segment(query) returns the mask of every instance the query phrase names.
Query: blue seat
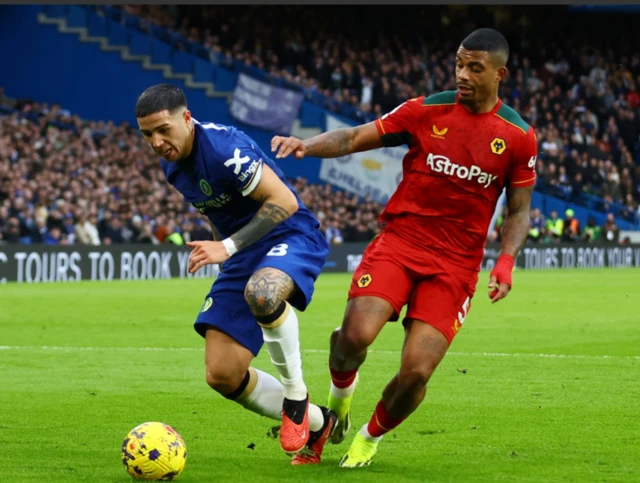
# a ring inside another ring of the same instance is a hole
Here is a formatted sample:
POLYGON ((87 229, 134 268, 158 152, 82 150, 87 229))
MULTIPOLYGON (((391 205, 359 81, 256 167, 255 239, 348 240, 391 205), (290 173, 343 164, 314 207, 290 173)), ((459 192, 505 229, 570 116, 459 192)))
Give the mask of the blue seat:
POLYGON ((177 50, 173 52, 172 61, 173 73, 193 73, 193 56, 183 51, 177 50))
POLYGON ((92 12, 87 15, 87 26, 90 36, 97 37, 108 37, 108 21, 105 17, 92 12))
POLYGON ((130 32, 129 38, 128 40, 129 50, 132 55, 151 55, 152 50, 151 47, 151 38, 147 35, 137 30, 132 29, 130 32))
POLYGON ((66 18, 67 24, 70 27, 85 27, 87 23, 87 15, 88 13, 86 9, 82 7, 74 5, 70 5, 66 18))
POLYGON ((61 18, 66 17, 69 9, 69 5, 44 5, 44 12, 48 17, 55 18, 61 18))
POLYGON ((153 64, 171 64, 172 49, 170 45, 163 41, 159 39, 155 38, 151 38, 151 56, 153 64))
POLYGON ((114 21, 108 21, 108 39, 110 44, 116 46, 122 46, 127 45, 128 35, 128 29, 123 25, 114 21))
POLYGON ((194 75, 194 81, 199 82, 213 82, 213 65, 208 61, 196 57, 194 60, 194 67, 193 71, 194 75))

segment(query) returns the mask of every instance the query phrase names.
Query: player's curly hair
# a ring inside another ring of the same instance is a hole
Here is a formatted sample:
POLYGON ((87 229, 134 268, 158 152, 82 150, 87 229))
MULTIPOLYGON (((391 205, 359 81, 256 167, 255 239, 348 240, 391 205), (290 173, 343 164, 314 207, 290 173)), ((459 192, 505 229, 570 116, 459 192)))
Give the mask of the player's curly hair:
POLYGON ((491 28, 481 28, 474 31, 463 40, 461 46, 470 51, 484 51, 494 55, 498 55, 503 57, 505 64, 509 57, 509 46, 507 41, 501 33, 491 28))
POLYGON ((179 88, 170 84, 159 84, 148 88, 140 95, 136 103, 135 112, 136 118, 142 118, 155 113, 167 110, 171 113, 181 108, 187 108, 187 101, 183 91, 179 88))

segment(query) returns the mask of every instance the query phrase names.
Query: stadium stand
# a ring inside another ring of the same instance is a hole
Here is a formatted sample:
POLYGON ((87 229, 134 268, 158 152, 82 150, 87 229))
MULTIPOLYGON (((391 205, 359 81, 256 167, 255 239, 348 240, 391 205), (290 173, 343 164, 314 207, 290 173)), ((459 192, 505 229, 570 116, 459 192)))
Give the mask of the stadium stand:
POLYGON ((127 6, 122 10, 111 8, 108 13, 146 32, 154 28, 172 28, 176 47, 200 55, 237 71, 246 71, 305 91, 306 97, 328 110, 359 122, 367 122, 392 109, 405 99, 454 88, 454 40, 484 22, 492 22, 512 40, 511 74, 501 91, 503 101, 515 108, 537 131, 540 144, 538 191, 637 223, 639 217, 640 187, 640 48, 625 37, 625 25, 617 25, 620 38, 612 38, 606 17, 600 16, 595 27, 590 17, 573 17, 564 45, 551 32, 566 30, 566 15, 549 15, 544 18, 545 28, 541 31, 533 28, 541 22, 539 9, 494 7, 480 8, 440 8, 418 9, 402 30, 390 24, 379 25, 380 16, 363 19, 366 30, 342 25, 348 15, 323 23, 318 11, 307 7, 253 7, 244 11, 216 6, 194 8, 127 6), (318 27, 312 33, 301 27, 278 29, 284 25, 304 25, 311 16, 318 27), (610 32, 605 38, 592 34, 594 29, 610 32), (391 40, 379 32, 399 32, 391 40))
MULTIPOLYGON (((565 200, 603 214, 579 226, 569 210, 533 211, 530 242, 617 240, 619 232, 614 217, 637 226, 640 214, 640 57, 637 41, 597 36, 607 20, 594 25, 577 17, 567 29, 571 43, 553 37, 567 19, 548 14, 544 31, 536 30, 541 10, 493 7, 419 7, 403 29, 394 28, 396 20, 386 19, 382 26, 367 17, 354 26, 351 14, 324 20, 320 11, 304 7, 207 7, 86 6, 141 33, 135 40, 143 45, 147 34, 163 40, 168 47, 164 55, 181 51, 234 72, 248 72, 259 78, 305 92, 306 99, 355 122, 366 122, 393 108, 404 99, 452 88, 454 43, 472 28, 488 22, 505 31, 512 44, 511 74, 500 95, 537 129, 540 149, 537 191, 554 199, 565 200), (306 18, 314 19, 314 32, 304 28, 306 18), (392 38, 379 32, 395 32, 392 38)), ((0 243, 104 244, 125 242, 160 243, 170 240, 204 239, 211 235, 196 210, 185 205, 177 194, 163 182, 156 160, 145 148, 134 127, 82 120, 58 106, 6 99, 0 89, 0 243)), ((340 192, 328 197, 333 188, 293 179, 304 201, 318 214, 330 242, 366 241, 377 233, 381 205, 340 192)), ((488 235, 490 240, 499 239, 500 218, 495 231, 488 235)))
MULTIPOLYGON (((178 233, 180 241, 207 239, 211 236, 208 226, 194 208, 184 203, 178 193, 163 180, 157 159, 146 147, 137 130, 124 123, 118 127, 110 122, 85 121, 57 106, 24 101, 8 106, 6 99, 0 110, 0 243, 89 244, 176 242, 173 233, 178 233)), ((301 177, 291 181, 303 200, 318 216, 328 240, 333 244, 368 241, 379 232, 378 218, 383 206, 368 199, 361 199, 325 184, 311 184, 301 177)), ((580 227, 573 238, 565 236, 564 224, 570 229, 570 221, 562 220, 563 226, 553 225, 542 215, 533 209, 531 241, 547 242, 586 239, 587 233, 591 233, 589 241, 614 240, 608 233, 616 227, 611 218, 602 226, 580 227)), ((496 229, 488 238, 492 241, 499 239, 500 219, 496 229)), ((616 242, 619 230, 615 228, 616 242)))
MULTIPOLYGON (((163 180, 157 157, 147 149, 137 130, 125 124, 117 126, 110 122, 87 122, 57 106, 24 101, 9 106, 6 101, 0 108, 0 243, 94 244, 175 242, 172 233, 179 233, 181 241, 208 239, 211 235, 208 225, 194 208, 184 203, 181 196, 163 180)), ((291 180, 303 199, 321 218, 326 236, 334 243, 369 240, 379 231, 377 218, 382 207, 368 200, 363 201, 339 191, 330 197, 332 190, 328 185, 309 184, 305 179, 291 180)))

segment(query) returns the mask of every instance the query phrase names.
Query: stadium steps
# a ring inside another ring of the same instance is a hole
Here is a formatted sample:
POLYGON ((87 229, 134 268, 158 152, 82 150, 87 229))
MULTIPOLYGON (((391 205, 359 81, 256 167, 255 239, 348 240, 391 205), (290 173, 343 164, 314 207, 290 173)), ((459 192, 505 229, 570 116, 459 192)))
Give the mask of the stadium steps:
MULTIPOLYGON (((87 27, 69 27, 65 18, 49 17, 42 11, 38 15, 38 22, 42 24, 55 25, 60 33, 77 35, 81 42, 90 43, 98 43, 102 51, 109 52, 120 52, 121 58, 126 61, 140 62, 143 69, 161 71, 163 76, 169 80, 175 79, 183 81, 186 87, 205 90, 205 96, 213 98, 226 98, 229 103, 232 101, 233 93, 228 91, 223 92, 215 90, 215 85, 211 82, 197 82, 193 80, 193 75, 188 73, 174 73, 171 64, 156 64, 151 61, 151 55, 131 55, 128 45, 111 45, 106 37, 101 36, 97 37, 89 35, 87 27)), ((302 127, 300 119, 296 118, 292 127, 292 135, 304 139, 317 135, 323 132, 321 128, 311 127, 302 127)))
POLYGON ((140 62, 144 70, 157 70, 162 72, 163 77, 169 80, 182 80, 186 87, 194 89, 201 89, 205 90, 205 96, 213 98, 226 98, 230 101, 232 96, 232 92, 220 92, 215 90, 215 85, 211 82, 197 82, 193 80, 193 75, 189 73, 174 73, 170 64, 153 64, 149 55, 132 55, 127 45, 110 45, 107 37, 93 37, 88 34, 88 29, 84 27, 69 27, 65 18, 57 18, 49 17, 41 11, 38 15, 38 22, 42 24, 56 25, 59 32, 65 34, 76 34, 81 42, 90 43, 99 43, 102 51, 109 52, 120 52, 121 58, 126 61, 140 62))

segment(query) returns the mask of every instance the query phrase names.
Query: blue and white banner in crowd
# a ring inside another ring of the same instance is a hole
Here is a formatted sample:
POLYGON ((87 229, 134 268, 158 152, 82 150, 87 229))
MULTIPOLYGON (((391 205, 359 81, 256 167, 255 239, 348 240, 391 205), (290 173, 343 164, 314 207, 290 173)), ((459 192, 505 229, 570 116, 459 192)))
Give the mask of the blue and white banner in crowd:
POLYGON ((303 100, 303 93, 274 86, 241 73, 238 78, 229 113, 237 120, 253 126, 284 134, 290 134, 293 123, 296 118, 303 100))
MULTIPOLYGON (((320 178, 324 181, 352 193, 362 196, 370 196, 374 201, 385 204, 396 189, 402 178, 402 160, 409 148, 403 147, 395 147, 393 148, 383 148, 365 152, 357 153, 339 158, 323 159, 320 170, 320 178)), ((327 131, 342 128, 352 127, 351 125, 343 122, 328 113, 326 119, 327 131)))

